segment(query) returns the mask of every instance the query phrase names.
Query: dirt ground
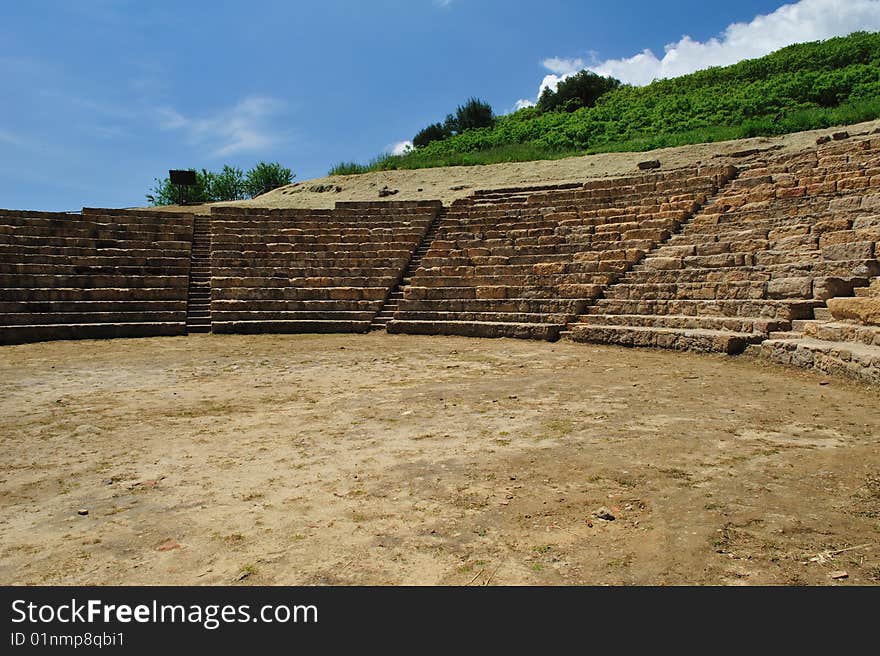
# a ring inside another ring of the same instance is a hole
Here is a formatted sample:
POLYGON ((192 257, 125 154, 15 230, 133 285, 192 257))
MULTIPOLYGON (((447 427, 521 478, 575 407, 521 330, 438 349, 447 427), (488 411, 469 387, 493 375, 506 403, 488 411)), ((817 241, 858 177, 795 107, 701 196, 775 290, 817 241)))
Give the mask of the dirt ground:
POLYGON ((212 336, 30 344, 0 348, 0 584, 822 584, 878 584, 880 576, 880 392, 851 383, 740 358, 509 340, 374 335, 212 336), (604 506, 614 520, 592 516, 604 506))
MULTIPOLYGON (((765 157, 769 154, 791 153, 816 147, 816 138, 844 130, 854 137, 870 133, 880 128, 880 120, 849 126, 809 131, 768 138, 763 137, 660 149, 647 152, 609 153, 561 159, 473 166, 438 167, 426 169, 372 172, 358 175, 330 176, 297 182, 250 200, 216 203, 220 205, 280 208, 333 208, 337 201, 380 201, 379 190, 385 187, 398 192, 383 200, 441 200, 447 205, 455 200, 469 196, 476 190, 515 186, 581 182, 594 178, 638 175, 637 163, 651 159, 659 159, 664 170, 698 165, 747 165, 751 158, 741 156, 750 151, 758 151, 754 157, 765 157)), ((185 211, 208 214, 212 205, 186 206, 185 211)), ((167 206, 153 210, 180 210, 180 206, 167 206)))

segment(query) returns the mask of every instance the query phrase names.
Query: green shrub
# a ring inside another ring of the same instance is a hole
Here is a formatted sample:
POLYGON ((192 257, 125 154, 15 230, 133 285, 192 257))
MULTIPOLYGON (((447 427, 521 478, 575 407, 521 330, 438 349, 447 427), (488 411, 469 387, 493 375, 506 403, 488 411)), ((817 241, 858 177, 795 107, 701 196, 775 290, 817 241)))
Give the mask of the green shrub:
POLYGON ((454 119, 447 117, 447 128, 456 133, 461 133, 469 130, 481 128, 492 127, 495 122, 495 118, 493 110, 490 104, 477 98, 470 98, 464 105, 458 106, 454 119))
POLYGON ((245 174, 241 169, 225 165, 220 172, 212 172, 205 169, 197 170, 193 168, 187 169, 196 172, 196 182, 194 186, 180 188, 171 184, 170 178, 155 179, 155 187, 147 193, 146 198, 150 205, 156 206, 177 204, 181 202, 188 203, 202 203, 245 199, 256 196, 276 188, 290 183, 294 177, 290 169, 285 168, 278 164, 261 162, 245 174))
POLYGON ((450 137, 453 132, 444 125, 440 123, 434 123, 419 131, 413 138, 413 144, 415 148, 423 147, 434 141, 441 140, 450 137))
POLYGON ((572 112, 583 107, 593 107, 599 98, 608 92, 620 87, 622 83, 613 77, 604 77, 588 70, 584 70, 569 77, 558 83, 556 91, 546 88, 542 92, 537 105, 538 111, 543 112, 560 110, 568 112, 572 112))
POLYGON ((252 169, 247 172, 245 179, 245 188, 249 197, 256 197, 279 187, 287 185, 291 183, 294 176, 290 169, 283 167, 278 163, 269 163, 261 162, 252 169))

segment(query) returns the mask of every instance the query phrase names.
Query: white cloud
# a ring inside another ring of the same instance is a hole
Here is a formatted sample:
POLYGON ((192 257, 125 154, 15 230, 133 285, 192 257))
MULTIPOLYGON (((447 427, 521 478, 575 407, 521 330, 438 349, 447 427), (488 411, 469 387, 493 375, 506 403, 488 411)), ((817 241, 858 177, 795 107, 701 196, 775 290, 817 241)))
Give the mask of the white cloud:
POLYGON ((558 75, 569 75, 577 72, 583 69, 586 65, 583 59, 578 58, 568 59, 556 57, 544 59, 542 65, 548 70, 558 75))
POLYGON ((527 99, 518 99, 515 104, 514 111, 529 107, 533 107, 536 103, 534 101, 527 99))
POLYGON ((278 135, 269 127, 269 118, 284 109, 284 103, 273 98, 253 96, 242 100, 232 107, 207 117, 193 118, 185 116, 172 107, 162 107, 157 110, 160 129, 185 131, 189 143, 203 145, 210 149, 213 156, 220 157, 246 151, 259 151, 275 146, 280 140, 278 135))
POLYGON ((397 142, 386 147, 385 151, 393 155, 405 155, 413 149, 413 142, 410 140, 405 140, 397 142))
POLYGON ((731 24, 718 36, 701 43, 685 35, 677 42, 665 46, 663 57, 657 57, 649 48, 628 58, 607 60, 586 65, 583 60, 554 57, 546 59, 541 63, 550 72, 542 79, 538 94, 548 87, 554 90, 560 81, 584 68, 603 75, 610 75, 630 84, 645 85, 655 79, 675 77, 713 66, 726 66, 745 59, 760 57, 793 43, 819 40, 846 35, 858 30, 871 31, 880 30, 880 0, 801 0, 795 3, 783 5, 770 14, 757 16, 749 22, 731 24))

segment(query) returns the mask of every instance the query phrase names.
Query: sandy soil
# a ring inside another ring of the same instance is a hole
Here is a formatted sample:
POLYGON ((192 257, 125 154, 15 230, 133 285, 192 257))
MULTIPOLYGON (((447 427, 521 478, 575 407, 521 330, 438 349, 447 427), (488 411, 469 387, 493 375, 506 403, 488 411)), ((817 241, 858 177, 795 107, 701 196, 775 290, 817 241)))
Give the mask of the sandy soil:
POLYGON ((841 584, 880 583, 880 407, 877 390, 741 358, 506 340, 378 335, 212 336, 32 344, 0 348, 0 436, 3 452, 0 492, 0 584, 841 584), (615 518, 609 522, 592 516, 604 505, 615 518))
MULTIPOLYGON (((844 130, 854 136, 871 132, 880 128, 880 120, 850 126, 796 133, 772 138, 759 138, 661 149, 647 152, 602 154, 554 160, 474 166, 463 166, 413 170, 379 172, 356 175, 327 177, 302 181, 276 190, 252 200, 220 203, 216 205, 286 208, 332 208, 337 201, 379 201, 378 191, 385 187, 399 192, 385 200, 441 200, 447 205, 457 199, 471 195, 475 190, 527 185, 581 182, 591 178, 624 176, 638 173, 637 164, 648 159, 658 159, 666 170, 702 164, 741 164, 749 162, 750 157, 730 156, 758 149, 757 158, 772 153, 794 152, 816 146, 816 138, 844 130)), ((182 208, 197 213, 209 213, 211 204, 182 208)), ((155 209, 180 211, 178 205, 155 209)))

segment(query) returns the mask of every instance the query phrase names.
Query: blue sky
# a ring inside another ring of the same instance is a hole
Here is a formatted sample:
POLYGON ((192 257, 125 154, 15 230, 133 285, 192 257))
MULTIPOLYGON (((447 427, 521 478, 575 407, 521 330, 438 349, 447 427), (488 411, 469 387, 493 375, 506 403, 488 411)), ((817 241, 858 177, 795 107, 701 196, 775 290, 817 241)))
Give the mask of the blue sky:
POLYGON ((848 33, 856 29, 880 30, 880 2, 873 0, 801 0, 795 3, 754 0, 731 2, 680 1, 584 2, 491 0, 325 1, 180 2, 123 0, 40 1, 23 3, 3 2, 0 8, 0 82, 4 91, 0 109, 0 207, 63 211, 88 206, 126 207, 145 204, 144 193, 172 167, 218 168, 227 163, 247 169, 260 160, 283 162, 302 180, 323 175, 341 160, 365 161, 407 139, 473 95, 488 100, 499 114, 536 99, 539 88, 586 66, 636 83, 762 54, 792 42, 848 33))

